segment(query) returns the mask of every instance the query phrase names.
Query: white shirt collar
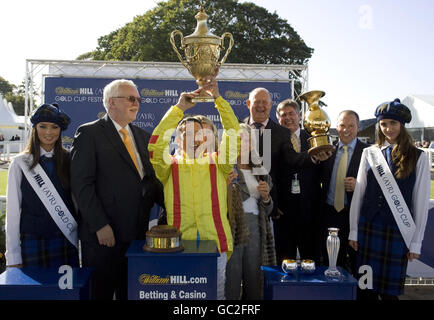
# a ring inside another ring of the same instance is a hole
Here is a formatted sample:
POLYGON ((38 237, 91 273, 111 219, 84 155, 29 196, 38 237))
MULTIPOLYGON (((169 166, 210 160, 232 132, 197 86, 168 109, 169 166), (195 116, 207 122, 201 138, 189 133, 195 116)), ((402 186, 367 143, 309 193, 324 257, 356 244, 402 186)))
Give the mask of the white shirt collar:
POLYGON ((49 158, 53 157, 54 153, 54 148, 50 151, 47 152, 44 148, 40 147, 40 156, 47 156, 45 157, 49 158))
POLYGON ((392 150, 393 149, 395 145, 394 144, 390 144, 386 139, 384 142, 384 144, 379 148, 382 150, 386 149, 387 147, 392 146, 392 150))
MULTIPOLYGON (((349 143, 347 145, 349 149, 354 150, 355 148, 355 146, 357 142, 357 138, 354 139, 349 143)), ((339 150, 344 144, 339 140, 338 146, 339 150)))
MULTIPOLYGON (((267 125, 269 121, 269 118, 268 118, 263 122, 261 122, 263 126, 261 129, 264 129, 267 125)), ((249 121, 249 125, 254 125, 252 124, 256 122, 254 121, 253 120, 250 116, 249 121)))
MULTIPOLYGON (((124 128, 124 127, 123 127, 120 125, 114 120, 110 118, 112 121, 117 131, 120 133, 120 130, 124 128)), ((131 136, 131 132, 128 124, 127 126, 126 124, 125 128, 126 128, 130 136, 131 136)))

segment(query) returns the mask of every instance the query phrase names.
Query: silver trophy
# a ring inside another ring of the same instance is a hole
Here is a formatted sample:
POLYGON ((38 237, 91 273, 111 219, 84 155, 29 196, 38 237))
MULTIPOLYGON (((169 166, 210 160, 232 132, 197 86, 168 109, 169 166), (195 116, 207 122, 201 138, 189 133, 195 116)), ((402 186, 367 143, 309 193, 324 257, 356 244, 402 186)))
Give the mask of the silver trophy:
POLYGON ((327 239, 327 243, 326 243, 329 261, 329 266, 327 270, 323 273, 327 276, 332 277, 339 277, 342 275, 339 271, 336 266, 337 259, 340 246, 340 241, 338 235, 339 228, 328 228, 329 235, 327 239))
POLYGON ((297 269, 298 269, 298 265, 296 260, 290 259, 284 259, 282 262, 282 270, 286 273, 296 273, 297 269))

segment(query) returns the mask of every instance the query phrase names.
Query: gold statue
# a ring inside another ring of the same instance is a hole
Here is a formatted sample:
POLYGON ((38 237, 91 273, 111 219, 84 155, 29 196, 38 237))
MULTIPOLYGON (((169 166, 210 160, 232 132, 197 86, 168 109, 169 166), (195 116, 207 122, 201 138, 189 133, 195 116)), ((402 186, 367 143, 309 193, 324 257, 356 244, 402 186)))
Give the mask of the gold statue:
MULTIPOLYGON (((188 36, 184 37, 181 31, 177 30, 173 31, 170 39, 172 46, 180 61, 194 77, 198 82, 200 87, 203 85, 199 80, 206 76, 211 76, 215 75, 220 67, 226 60, 233 46, 234 42, 232 34, 226 32, 220 37, 210 33, 207 23, 208 16, 205 12, 201 3, 200 11, 196 15, 197 25, 194 33, 188 36), (181 45, 180 49, 184 50, 185 58, 184 60, 176 46, 175 41, 176 34, 181 37, 181 45), (219 61, 221 51, 225 49, 224 44, 224 40, 227 36, 230 40, 228 48, 223 58, 219 61)), ((194 102, 212 102, 215 100, 204 92, 198 97, 191 100, 194 102)))
POLYGON ((325 111, 319 107, 319 101, 326 93, 322 91, 310 91, 301 95, 299 99, 306 102, 309 108, 307 113, 305 115, 303 123, 305 130, 311 134, 311 138, 307 139, 311 147, 308 151, 309 155, 314 156, 321 152, 333 151, 334 147, 331 145, 328 133, 331 123, 329 118, 325 111))

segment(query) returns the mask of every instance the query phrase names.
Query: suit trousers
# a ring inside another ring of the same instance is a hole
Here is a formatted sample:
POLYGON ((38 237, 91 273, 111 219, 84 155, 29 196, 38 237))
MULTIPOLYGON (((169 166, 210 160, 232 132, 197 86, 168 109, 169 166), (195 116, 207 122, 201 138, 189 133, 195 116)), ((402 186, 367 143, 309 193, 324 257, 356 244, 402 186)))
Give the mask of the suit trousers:
POLYGON ((328 265, 328 255, 326 246, 328 234, 328 228, 339 228, 338 236, 340 240, 340 247, 337 261, 337 265, 344 268, 351 273, 355 274, 357 273, 356 266, 356 253, 349 245, 349 208, 345 207, 341 212, 337 212, 335 208, 327 204, 325 204, 323 215, 322 232, 322 239, 321 243, 323 255, 323 261, 325 265, 328 265))
POLYGON ((281 208, 283 214, 280 218, 273 221, 275 236, 277 260, 278 265, 280 265, 283 259, 296 259, 297 253, 297 247, 300 254, 301 259, 316 259, 314 244, 315 244, 315 236, 317 228, 317 225, 311 217, 303 217, 300 202, 300 197, 297 195, 289 195, 290 203, 286 208, 281 208))
POLYGON ((90 283, 91 289, 91 300, 113 300, 114 294, 116 299, 117 300, 128 300, 128 274, 127 259, 125 255, 130 243, 122 243, 116 242, 115 247, 110 247, 99 245, 99 242, 82 242, 82 253, 83 267, 92 267, 94 270, 91 275, 90 283))

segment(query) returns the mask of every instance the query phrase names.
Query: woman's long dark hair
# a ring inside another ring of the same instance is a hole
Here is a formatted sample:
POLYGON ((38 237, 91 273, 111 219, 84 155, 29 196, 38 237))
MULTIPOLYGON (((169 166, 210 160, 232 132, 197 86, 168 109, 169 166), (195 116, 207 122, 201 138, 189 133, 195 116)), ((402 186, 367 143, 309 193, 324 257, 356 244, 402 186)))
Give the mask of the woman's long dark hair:
MULTIPOLYGON (((56 141, 54 148, 54 156, 53 158, 56 164, 57 169, 57 173, 59 177, 61 183, 64 189, 69 190, 70 186, 69 163, 69 156, 67 151, 63 148, 62 144, 61 133, 56 141)), ((35 125, 32 129, 28 143, 24 152, 33 156, 33 160, 29 168, 32 169, 39 163, 40 157, 40 141, 36 130, 37 130, 35 125)))
MULTIPOLYGON (((400 133, 397 139, 397 142, 392 151, 392 159, 398 170, 395 173, 396 178, 402 179, 407 178, 410 174, 415 168, 417 163, 417 149, 414 145, 413 139, 408 132, 405 127, 401 122, 400 124, 401 128, 400 133)), ((381 146, 385 144, 386 138, 382 131, 378 122, 378 131, 377 144, 381 146)))

